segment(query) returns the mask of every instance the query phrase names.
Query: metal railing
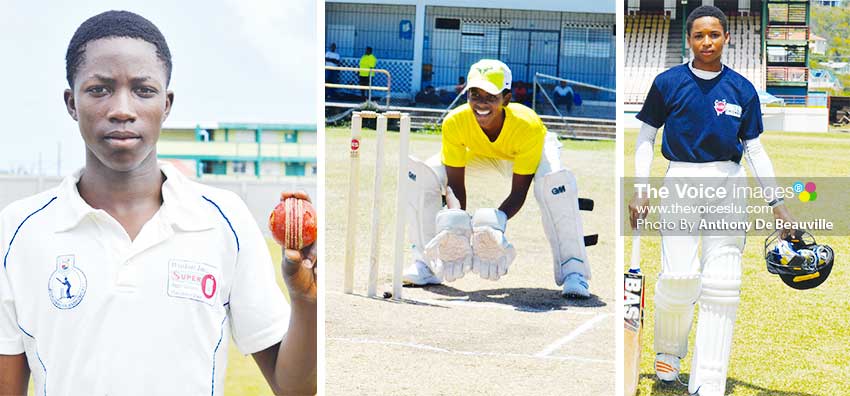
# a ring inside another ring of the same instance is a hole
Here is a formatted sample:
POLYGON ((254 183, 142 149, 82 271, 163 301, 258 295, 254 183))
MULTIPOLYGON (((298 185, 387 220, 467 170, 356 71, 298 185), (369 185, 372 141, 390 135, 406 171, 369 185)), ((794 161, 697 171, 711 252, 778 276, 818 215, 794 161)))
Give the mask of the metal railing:
POLYGON ((553 76, 541 73, 535 73, 533 80, 532 109, 536 111, 538 87, 546 100, 553 109, 569 131, 573 134, 573 138, 577 138, 577 134, 575 130, 564 115, 560 111, 557 105, 556 105, 538 79, 543 78, 558 81, 563 81, 573 85, 595 89, 616 94, 616 90, 576 81, 553 76))
POLYGON ((353 71, 358 72, 365 71, 369 71, 369 85, 341 84, 331 83, 325 82, 324 85, 327 88, 335 88, 368 90, 368 97, 367 102, 371 102, 372 96, 372 90, 381 91, 386 91, 386 107, 389 107, 391 94, 391 75, 389 71, 384 69, 377 69, 353 67, 327 66, 324 66, 325 70, 344 71, 353 71), (373 73, 377 72, 386 75, 387 81, 387 86, 373 86, 372 81, 373 73))
POLYGON ((441 125, 444 118, 454 107, 456 103, 460 100, 461 97, 465 95, 466 91, 466 89, 464 89, 457 93, 455 97, 449 105, 441 114, 437 122, 438 125, 441 125))

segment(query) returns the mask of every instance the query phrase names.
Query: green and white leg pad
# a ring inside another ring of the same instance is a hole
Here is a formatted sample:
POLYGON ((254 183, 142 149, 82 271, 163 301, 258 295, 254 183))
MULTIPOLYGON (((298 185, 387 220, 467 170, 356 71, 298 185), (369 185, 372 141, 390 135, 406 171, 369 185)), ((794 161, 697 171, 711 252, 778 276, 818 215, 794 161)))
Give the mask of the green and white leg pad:
POLYGON ((540 208, 545 233, 550 244, 553 256, 555 284, 562 286, 565 276, 571 273, 579 273, 586 279, 590 279, 591 275, 590 267, 587 259, 586 246, 582 225, 576 179, 572 173, 565 169, 561 169, 541 176, 536 176, 534 182, 534 193, 540 208))

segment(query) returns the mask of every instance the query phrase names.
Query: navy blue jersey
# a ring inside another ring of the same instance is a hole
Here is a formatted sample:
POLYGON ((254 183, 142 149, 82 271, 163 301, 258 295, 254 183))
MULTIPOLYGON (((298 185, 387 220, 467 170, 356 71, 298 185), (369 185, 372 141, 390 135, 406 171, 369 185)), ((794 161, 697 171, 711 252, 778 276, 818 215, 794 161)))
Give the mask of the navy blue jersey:
POLYGON ((690 69, 686 63, 669 69, 656 77, 637 118, 647 124, 657 128, 664 126, 662 153, 667 160, 697 163, 720 161, 733 161, 739 164, 743 151, 742 141, 758 137, 764 131, 758 94, 752 84, 742 76, 725 66, 719 75, 709 80, 698 78, 690 69))

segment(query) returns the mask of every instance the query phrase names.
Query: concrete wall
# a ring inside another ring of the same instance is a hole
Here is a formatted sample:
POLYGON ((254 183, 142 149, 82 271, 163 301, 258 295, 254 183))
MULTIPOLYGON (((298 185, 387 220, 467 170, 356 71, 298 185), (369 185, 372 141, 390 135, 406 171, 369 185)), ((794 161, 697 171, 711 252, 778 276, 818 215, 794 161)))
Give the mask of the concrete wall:
POLYGON ((798 132, 828 132, 828 108, 798 108, 788 107, 784 108, 774 107, 768 107, 763 110, 763 120, 765 130, 772 130, 798 132))

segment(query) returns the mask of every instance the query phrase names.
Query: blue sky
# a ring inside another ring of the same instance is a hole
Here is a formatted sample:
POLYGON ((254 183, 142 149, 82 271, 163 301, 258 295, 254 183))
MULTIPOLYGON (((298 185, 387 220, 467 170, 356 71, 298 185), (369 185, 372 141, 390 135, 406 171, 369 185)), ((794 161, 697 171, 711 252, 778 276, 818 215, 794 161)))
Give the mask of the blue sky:
POLYGON ((166 37, 172 54, 174 67, 170 89, 175 92, 175 105, 166 124, 193 124, 199 122, 255 122, 314 123, 318 120, 317 99, 321 47, 318 43, 316 26, 317 6, 314 0, 260 1, 218 0, 204 1, 95 1, 53 2, 0 0, 0 49, 3 55, 0 67, 3 89, 0 95, 0 173, 19 168, 37 172, 40 152, 45 175, 57 174, 57 152, 61 151, 61 174, 66 175, 84 164, 84 147, 76 124, 65 111, 61 95, 66 87, 64 56, 69 41, 77 27, 88 17, 110 9, 121 9, 136 12, 155 23, 166 37))

